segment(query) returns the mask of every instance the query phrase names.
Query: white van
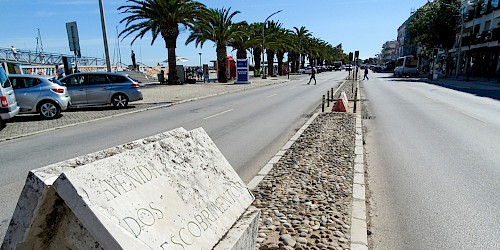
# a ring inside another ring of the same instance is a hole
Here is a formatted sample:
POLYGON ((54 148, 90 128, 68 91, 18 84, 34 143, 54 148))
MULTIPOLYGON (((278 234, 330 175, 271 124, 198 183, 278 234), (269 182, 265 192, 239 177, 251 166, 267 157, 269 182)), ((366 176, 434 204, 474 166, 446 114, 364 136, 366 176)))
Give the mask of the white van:
POLYGON ((396 77, 407 76, 417 76, 419 75, 418 68, 418 60, 416 57, 412 56, 402 56, 404 57, 399 57, 396 62, 396 66, 394 70, 394 74, 396 77))
POLYGON ((3 128, 5 121, 6 120, 10 119, 19 113, 20 108, 18 107, 14 91, 8 78, 2 66, 0 66, 0 129, 3 128))

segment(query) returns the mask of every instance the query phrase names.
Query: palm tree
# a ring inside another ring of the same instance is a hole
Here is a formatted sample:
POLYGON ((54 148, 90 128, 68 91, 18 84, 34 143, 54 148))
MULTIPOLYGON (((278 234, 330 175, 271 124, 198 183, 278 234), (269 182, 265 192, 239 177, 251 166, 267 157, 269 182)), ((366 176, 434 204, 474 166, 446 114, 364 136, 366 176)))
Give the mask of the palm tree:
MULTIPOLYGON (((293 27, 295 31, 294 30, 294 35, 298 44, 296 44, 298 47, 299 53, 298 53, 301 59, 300 66, 300 68, 304 68, 305 60, 304 46, 305 46, 308 39, 312 37, 312 34, 303 26, 299 28, 293 27)), ((296 69, 298 72, 299 66, 300 65, 296 65, 297 69, 296 69)))
POLYGON ((254 60, 255 64, 254 76, 258 77, 259 75, 260 77, 261 60, 262 48, 262 33, 263 25, 265 25, 261 22, 256 22, 258 23, 252 23, 248 28, 248 34, 250 38, 250 43, 253 53, 254 60))
POLYGON ((250 49, 252 46, 252 42, 250 38, 249 31, 249 27, 248 23, 244 22, 242 22, 234 25, 239 25, 238 30, 239 30, 243 32, 238 32, 228 43, 229 46, 233 47, 237 51, 236 55, 237 59, 246 59, 247 57, 247 49, 250 49))
MULTIPOLYGON (((279 38, 278 38, 280 42, 278 45, 279 45, 276 50, 276 54, 278 65, 278 75, 282 76, 283 74, 283 62, 284 56, 288 51, 288 63, 290 63, 290 51, 292 51, 294 46, 293 45, 294 40, 292 36, 291 35, 291 31, 283 28, 282 27, 279 31, 279 38)), ((290 65, 288 65, 288 71, 290 71, 290 65)))
POLYGON ((226 67, 227 53, 226 49, 229 41, 244 32, 241 28, 241 23, 233 23, 232 18, 237 14, 241 12, 237 11, 230 13, 231 8, 227 9, 224 8, 220 9, 214 9, 210 8, 206 12, 203 18, 198 19, 191 27, 191 33, 186 41, 186 45, 194 41, 196 45, 202 47, 206 41, 210 41, 214 42, 216 46, 218 75, 218 82, 227 83, 226 67))
POLYGON ((267 26, 265 29, 265 37, 268 39, 265 39, 264 47, 266 50, 268 64, 267 67, 269 72, 268 74, 272 76, 275 76, 273 68, 274 62, 274 57, 277 49, 279 49, 281 45, 282 41, 279 40, 283 38, 283 33, 280 33, 282 24, 274 21, 269 21, 267 22, 267 26))
POLYGON ((179 79, 177 75, 176 64, 176 55, 175 51, 177 38, 179 34, 179 24, 187 27, 202 16, 206 9, 205 4, 190 0, 128 0, 129 5, 125 5, 118 8, 122 14, 127 14, 128 16, 122 19, 120 23, 126 22, 126 28, 118 35, 124 38, 130 35, 136 34, 131 43, 132 45, 136 39, 142 39, 147 33, 151 32, 152 36, 151 46, 159 35, 164 39, 166 47, 168 50, 168 68, 169 66, 168 79, 168 83, 178 83, 179 79))

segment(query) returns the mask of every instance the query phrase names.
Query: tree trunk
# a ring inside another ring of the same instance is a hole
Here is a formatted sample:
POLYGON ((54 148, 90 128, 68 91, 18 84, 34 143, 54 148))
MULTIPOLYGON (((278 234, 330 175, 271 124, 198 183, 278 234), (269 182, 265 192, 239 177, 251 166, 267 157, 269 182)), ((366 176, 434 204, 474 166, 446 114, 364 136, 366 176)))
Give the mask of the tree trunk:
POLYGON ((254 48, 253 50, 253 54, 255 65, 254 75, 255 77, 259 77, 260 76, 260 72, 261 66, 260 68, 261 62, 261 54, 262 52, 260 48, 254 48))
POLYGON ((283 75, 283 64, 284 52, 279 51, 276 53, 278 65, 278 75, 281 76, 283 75))
POLYGON ((177 35, 173 36, 169 36, 164 38, 168 52, 168 84, 179 84, 179 78, 177 74, 176 65, 176 43, 177 35))
POLYGON ((223 83, 227 83, 228 80, 226 71, 227 63, 227 57, 226 46, 222 45, 217 45, 216 52, 217 50, 217 60, 218 78, 218 82, 223 83))
POLYGON ((271 50, 268 49, 266 52, 267 56, 267 61, 268 75, 271 76, 276 76, 274 72, 273 66, 274 62, 274 58, 275 52, 271 50))
POLYGON ((288 52, 289 71, 292 73, 296 73, 295 67, 296 63, 296 54, 292 52, 288 52))
POLYGON ((305 54, 302 54, 302 59, 300 68, 305 68, 305 54))

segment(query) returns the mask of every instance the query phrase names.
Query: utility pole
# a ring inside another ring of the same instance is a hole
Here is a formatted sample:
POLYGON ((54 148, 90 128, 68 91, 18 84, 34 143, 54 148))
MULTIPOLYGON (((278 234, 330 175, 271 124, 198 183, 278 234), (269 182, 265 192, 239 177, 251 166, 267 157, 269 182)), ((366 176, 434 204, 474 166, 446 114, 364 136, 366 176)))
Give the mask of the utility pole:
POLYGON ((107 72, 111 72, 111 65, 109 52, 107 35, 105 19, 103 5, 103 0, 99 0, 99 4, 101 19, 102 30, 103 36, 104 45, 105 53, 106 60, 107 72))

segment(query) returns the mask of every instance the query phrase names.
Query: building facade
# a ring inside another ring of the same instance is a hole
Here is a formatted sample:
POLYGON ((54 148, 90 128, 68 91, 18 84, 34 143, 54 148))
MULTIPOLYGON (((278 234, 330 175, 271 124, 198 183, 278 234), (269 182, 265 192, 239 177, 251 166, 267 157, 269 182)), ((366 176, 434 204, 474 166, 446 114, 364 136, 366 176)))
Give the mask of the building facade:
POLYGON ((458 62, 458 75, 474 77, 495 78, 500 79, 500 42, 500 9, 499 0, 478 0, 474 1, 468 0, 462 1, 462 21, 459 34, 457 34, 456 47, 450 51, 454 57, 454 63, 458 62))
POLYGON ((381 59, 384 61, 396 60, 398 57, 398 49, 399 45, 398 41, 388 41, 384 43, 382 47, 382 51, 380 55, 381 59))
POLYGON ((398 57, 412 55, 416 56, 417 51, 417 47, 414 45, 410 44, 410 38, 408 34, 407 29, 409 24, 413 18, 413 11, 411 15, 398 29, 398 35, 397 39, 398 45, 398 57))

